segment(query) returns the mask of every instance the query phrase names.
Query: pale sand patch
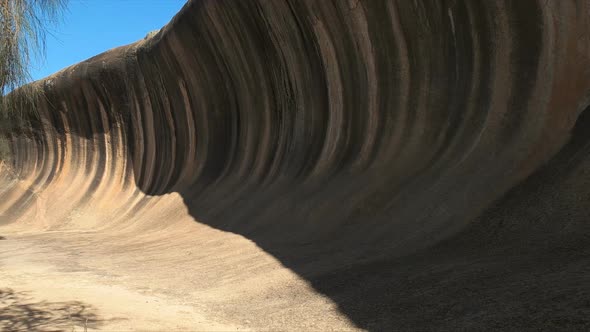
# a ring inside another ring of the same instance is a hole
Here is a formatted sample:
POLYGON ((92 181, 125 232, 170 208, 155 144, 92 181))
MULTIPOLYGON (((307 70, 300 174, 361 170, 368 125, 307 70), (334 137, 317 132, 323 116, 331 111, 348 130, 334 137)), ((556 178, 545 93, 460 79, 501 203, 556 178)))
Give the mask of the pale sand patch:
POLYGON ((42 264, 39 260, 38 252, 21 246, 16 240, 3 241, 0 251, 0 330, 7 329, 11 331, 27 331, 32 328, 36 331, 54 331, 58 329, 69 331, 83 331, 86 324, 89 331, 243 331, 247 329, 215 322, 202 315, 192 306, 177 304, 158 294, 148 296, 119 285, 109 285, 108 281, 88 272, 64 273, 55 268, 50 253, 42 264), (35 317, 31 317, 31 312, 35 312, 35 317))

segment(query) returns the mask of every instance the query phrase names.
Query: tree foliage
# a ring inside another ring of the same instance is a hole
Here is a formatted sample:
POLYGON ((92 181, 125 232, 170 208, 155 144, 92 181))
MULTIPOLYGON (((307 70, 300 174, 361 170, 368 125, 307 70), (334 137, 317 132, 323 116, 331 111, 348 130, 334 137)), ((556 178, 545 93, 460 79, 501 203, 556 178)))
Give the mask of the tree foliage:
POLYGON ((25 126, 29 121, 24 115, 26 111, 35 114, 35 102, 41 95, 38 83, 22 86, 30 80, 30 67, 33 60, 44 55, 47 27, 55 23, 64 8, 68 0, 0 0, 0 161, 5 166, 5 162, 10 160, 11 155, 10 150, 9 137, 25 126), (8 93, 18 88, 14 93, 8 93))
POLYGON ((45 38, 48 26, 55 23, 60 14, 65 7, 67 0, 0 0, 0 88, 3 95, 26 83, 30 78, 29 70, 32 61, 35 57, 43 55, 45 50, 45 38))

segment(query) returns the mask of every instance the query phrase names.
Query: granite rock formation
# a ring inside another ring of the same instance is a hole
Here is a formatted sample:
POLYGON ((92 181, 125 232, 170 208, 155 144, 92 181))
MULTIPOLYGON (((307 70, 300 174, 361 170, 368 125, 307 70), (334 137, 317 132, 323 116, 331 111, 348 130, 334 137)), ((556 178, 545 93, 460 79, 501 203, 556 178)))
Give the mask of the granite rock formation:
POLYGON ((371 329, 484 327, 517 326, 589 327, 588 304, 579 299, 590 290, 589 280, 579 277, 589 271, 588 223, 590 122, 584 111, 590 104, 590 1, 469 1, 465 0, 431 1, 267 1, 191 0, 169 24, 152 37, 104 53, 32 84, 45 92, 24 126, 6 134, 13 156, 1 176, 0 225, 27 230, 48 230, 78 228, 133 234, 175 227, 188 217, 177 211, 185 208, 193 221, 245 236, 309 282, 319 292, 331 298, 358 327, 371 329), (452 307, 444 312, 430 302, 454 299, 471 309, 452 307), (92 224, 76 225, 76 214, 92 214, 92 224), (171 205, 165 197, 177 192, 183 199, 171 205))

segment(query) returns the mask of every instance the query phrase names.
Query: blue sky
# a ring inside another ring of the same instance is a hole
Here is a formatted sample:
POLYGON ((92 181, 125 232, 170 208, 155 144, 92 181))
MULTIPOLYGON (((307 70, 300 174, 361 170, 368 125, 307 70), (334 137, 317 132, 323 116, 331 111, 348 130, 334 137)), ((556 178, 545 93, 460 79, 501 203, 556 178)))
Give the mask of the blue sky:
POLYGON ((62 69, 110 49, 134 42, 145 37, 148 32, 158 29, 167 24, 186 2, 186 0, 69 0, 69 4, 59 24, 49 27, 46 43, 46 52, 45 57, 34 62, 30 72, 33 80, 38 80, 62 69))

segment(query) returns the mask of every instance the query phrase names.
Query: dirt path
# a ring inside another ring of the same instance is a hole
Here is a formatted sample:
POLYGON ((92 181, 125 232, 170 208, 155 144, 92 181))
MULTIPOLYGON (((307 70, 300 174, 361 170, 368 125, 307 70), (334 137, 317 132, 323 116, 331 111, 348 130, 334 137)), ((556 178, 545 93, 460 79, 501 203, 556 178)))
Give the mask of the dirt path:
POLYGON ((49 253, 36 243, 25 238, 0 240, 0 331, 84 331, 84 326, 90 331, 194 331, 198 330, 217 331, 241 331, 245 329, 217 323, 208 319, 193 306, 180 304, 161 294, 146 295, 113 283, 108 277, 98 275, 92 271, 83 268, 65 272, 59 266, 66 261, 75 261, 70 252, 49 253))

